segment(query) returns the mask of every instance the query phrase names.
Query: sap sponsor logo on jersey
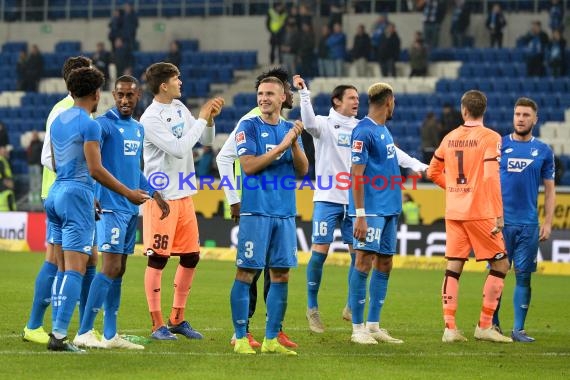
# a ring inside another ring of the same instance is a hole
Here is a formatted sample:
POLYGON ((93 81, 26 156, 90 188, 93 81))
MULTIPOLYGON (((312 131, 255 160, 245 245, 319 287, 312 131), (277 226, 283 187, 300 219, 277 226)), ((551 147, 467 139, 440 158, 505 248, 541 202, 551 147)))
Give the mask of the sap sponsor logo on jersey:
POLYGON ((133 156, 137 154, 140 144, 140 142, 135 140, 124 140, 124 155, 127 156, 133 156))
POLYGON ((349 134, 344 134, 342 133, 338 135, 337 144, 338 146, 349 147, 350 147, 350 143, 351 135, 349 134))
POLYGON ((362 153, 363 145, 363 141, 358 140, 354 140, 352 146, 352 152, 357 153, 362 153))
POLYGON ((389 144, 386 146, 387 152, 387 158, 390 159, 395 157, 396 151, 395 145, 392 143, 393 144, 389 144))
POLYGON ((178 138, 178 139, 182 137, 182 135, 184 124, 182 123, 176 125, 171 127, 172 132, 174 136, 178 138))
POLYGON ((246 143, 246 136, 244 131, 240 131, 242 132, 238 132, 235 137, 236 145, 238 146, 243 144, 246 143))
MULTIPOLYGON (((270 151, 276 147, 278 145, 272 144, 266 144, 266 153, 270 151)), ((285 152, 283 152, 277 157, 277 161, 278 160, 282 157, 285 152)))
POLYGON ((508 172, 515 172, 519 173, 521 172, 529 166, 534 160, 530 159, 514 158, 509 158, 507 162, 507 168, 508 172))

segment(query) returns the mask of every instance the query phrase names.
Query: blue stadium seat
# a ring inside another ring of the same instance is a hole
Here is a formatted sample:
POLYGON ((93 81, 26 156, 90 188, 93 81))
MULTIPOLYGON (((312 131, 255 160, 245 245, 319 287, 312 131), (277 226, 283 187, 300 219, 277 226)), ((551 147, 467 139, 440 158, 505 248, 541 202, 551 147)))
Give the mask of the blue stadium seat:
POLYGON ((66 17, 66 13, 65 9, 67 4, 67 0, 48 0, 48 19, 50 20, 54 20, 63 19, 66 17))
POLYGON ((186 52, 195 52, 199 50, 199 41, 194 39, 184 39, 182 40, 177 40, 179 47, 183 54, 186 52))
POLYGON ((181 17, 182 15, 182 1, 180 0, 167 0, 169 1, 164 1, 162 7, 162 15, 165 17, 181 17))
POLYGON ((446 79, 439 79, 436 84, 436 92, 445 92, 449 91, 449 81, 446 79))
POLYGON ((552 81, 551 85, 552 89, 553 92, 558 93, 562 93, 568 91, 567 80, 564 78, 556 78, 558 79, 552 81))
POLYGON ((138 13, 139 17, 157 17, 158 15, 158 11, 157 2, 154 0, 139 0, 138 13))
POLYGON ((19 41, 13 41, 11 42, 7 42, 2 45, 2 53, 18 53, 21 51, 27 51, 28 47, 28 46, 27 42, 19 41))
POLYGON ((55 44, 54 52, 57 53, 72 55, 78 55, 81 51, 81 42, 79 41, 60 41, 55 44))
POLYGON ((493 49, 494 53, 494 58, 495 62, 510 62, 510 54, 508 49, 493 49))
POLYGON ((492 80, 493 90, 493 91, 500 92, 504 92, 508 91, 508 80, 503 78, 495 78, 492 80))
POLYGON ((88 18, 88 10, 89 0, 73 0, 75 1, 69 3, 70 5, 70 18, 74 19, 75 18, 88 18))
POLYGON ((459 77, 471 77, 473 76, 474 66, 470 65, 471 64, 463 63, 459 70, 459 77))

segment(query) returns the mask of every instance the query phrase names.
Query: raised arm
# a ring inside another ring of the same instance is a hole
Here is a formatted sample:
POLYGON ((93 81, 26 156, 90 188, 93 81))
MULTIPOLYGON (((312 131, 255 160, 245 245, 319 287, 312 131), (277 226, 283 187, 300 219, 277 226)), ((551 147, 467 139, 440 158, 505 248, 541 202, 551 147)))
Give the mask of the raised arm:
POLYGON ((311 102, 310 93, 303 78, 299 75, 295 75, 293 78, 293 83, 295 88, 297 88, 300 96, 301 116, 305 129, 313 136, 318 138, 320 134, 320 129, 318 124, 316 118, 311 102))

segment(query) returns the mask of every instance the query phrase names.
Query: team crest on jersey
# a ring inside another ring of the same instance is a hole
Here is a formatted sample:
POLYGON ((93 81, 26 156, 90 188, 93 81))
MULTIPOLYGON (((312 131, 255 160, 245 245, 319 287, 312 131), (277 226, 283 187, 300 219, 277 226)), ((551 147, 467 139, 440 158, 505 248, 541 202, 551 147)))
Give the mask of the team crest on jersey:
POLYGON ((363 141, 358 140, 354 140, 352 146, 352 152, 357 153, 362 153, 363 147, 363 141))
POLYGON ((178 138, 178 139, 182 137, 182 133, 184 125, 185 124, 181 123, 172 127, 171 128, 173 135, 178 138))
MULTIPOLYGON (((276 147, 278 145, 272 144, 266 144, 266 153, 270 151, 276 147)), ((285 152, 281 153, 277 158, 278 161, 281 157, 282 157, 285 152)))
POLYGON ((396 151, 395 145, 392 143, 393 144, 388 144, 386 145, 387 153, 387 158, 390 159, 395 157, 396 151))
POLYGON ((133 156, 137 154, 138 149, 140 145, 140 142, 135 140, 124 140, 124 155, 127 156, 133 156))
POLYGON ((519 173, 525 170, 534 160, 530 159, 514 158, 509 158, 507 162, 507 170, 508 172, 512 172, 519 173))
POLYGON ((342 133, 338 135, 337 141, 337 145, 340 146, 346 147, 350 147, 350 142, 351 136, 350 134, 346 134, 342 133))
POLYGON ((538 153, 538 149, 534 148, 531 148, 531 156, 535 157, 538 156, 539 152, 538 153))
POLYGON ((236 144, 237 146, 244 144, 246 141, 246 136, 244 131, 242 131, 237 133, 235 138, 236 144))
POLYGON ((182 115, 182 112, 179 108, 179 110, 177 110, 178 115, 181 119, 182 115))

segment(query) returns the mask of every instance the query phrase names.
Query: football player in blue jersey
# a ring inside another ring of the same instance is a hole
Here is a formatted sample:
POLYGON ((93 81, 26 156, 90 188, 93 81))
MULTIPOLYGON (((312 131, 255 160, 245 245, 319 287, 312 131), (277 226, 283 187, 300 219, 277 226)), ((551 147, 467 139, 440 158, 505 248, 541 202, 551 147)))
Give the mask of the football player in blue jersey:
MULTIPOLYGON (((143 349, 144 346, 127 341, 117 334, 117 315, 120 303, 122 278, 125 272, 128 255, 134 254, 134 249, 139 211, 138 206, 132 204, 124 197, 98 184, 94 190, 101 209, 100 220, 97 224, 98 251, 102 252, 103 262, 102 269, 95 277, 90 288, 84 315, 74 343, 77 347, 143 349), (103 337, 100 341, 94 333, 93 328, 96 317, 103 304, 105 309, 103 337)), ((146 191, 158 204, 162 210, 162 219, 169 215, 169 206, 162 198, 159 192, 154 190, 148 183, 140 168, 144 131, 142 125, 132 118, 140 93, 140 87, 136 78, 126 75, 116 79, 113 93, 116 106, 95 120, 101 125, 101 153, 103 166, 120 181, 129 188, 140 188, 146 191)))
POLYGON ((356 254, 355 267, 350 279, 349 300, 352 311, 353 332, 350 341, 361 344, 375 344, 379 342, 396 343, 403 343, 401 339, 394 338, 384 329, 379 328, 380 313, 385 300, 389 276, 392 268, 392 258, 396 251, 396 239, 398 218, 402 207, 402 199, 401 188, 393 183, 400 175, 400 171, 393 139, 385 123, 392 118, 395 106, 395 99, 392 87, 385 83, 376 83, 369 88, 368 93, 369 112, 367 116, 359 122, 352 132, 351 144, 352 148, 352 166, 351 170, 352 184, 349 197, 349 216, 354 217, 354 239, 353 244, 356 254), (366 299, 366 289, 368 274, 372 268, 372 276, 370 282, 370 301, 367 322, 364 326, 364 310, 366 299))
POLYGON ((100 125, 89 117, 90 113, 95 112, 100 98, 100 90, 105 78, 96 68, 80 68, 70 73, 67 83, 68 88, 74 100, 74 106, 57 117, 53 123, 50 131, 53 169, 56 173, 56 180, 49 193, 45 206, 50 225, 55 247, 63 250, 63 278, 58 292, 56 301, 59 305, 58 313, 48 343, 48 350, 58 351, 81 352, 81 350, 67 340, 67 332, 72 313, 81 291, 82 280, 88 259, 91 254, 95 231, 94 204, 94 186, 96 181, 127 198, 130 202, 139 205, 149 198, 147 191, 130 189, 115 178, 102 166, 100 149, 101 131, 100 125))
MULTIPOLYGON (((521 97, 515 103, 513 119, 513 132, 502 138, 500 170, 505 225, 503 232, 509 260, 514 268, 516 281, 513 300, 514 308, 514 324, 510 335, 515 342, 533 342, 535 339, 527 335, 524 326, 531 299, 531 274, 537 270, 537 258, 539 241, 547 240, 550 236, 555 206, 555 169, 553 152, 549 146, 532 136, 532 131, 538 120, 537 105, 532 99, 521 97), (537 206, 539 185, 544 185, 544 224, 539 225, 537 206)), ((493 323, 499 331, 499 319, 497 307, 493 323)))
POLYGON ((255 354, 246 335, 249 299, 249 287, 257 271, 268 266, 270 271, 271 283, 266 303, 267 311, 266 334, 261 348, 261 352, 297 355, 291 350, 278 343, 277 336, 286 310, 289 274, 289 269, 297 265, 297 246, 295 220, 296 212, 295 187, 295 175, 304 176, 308 170, 308 161, 299 139, 304 127, 300 121, 293 123, 280 119, 281 107, 286 98, 283 82, 274 76, 261 80, 257 93, 257 102, 261 112, 261 116, 244 120, 238 126, 235 137, 237 151, 242 169, 242 194, 240 216, 240 227, 238 236, 237 271, 230 297, 232 317, 236 335, 235 352, 242 354, 255 354))

